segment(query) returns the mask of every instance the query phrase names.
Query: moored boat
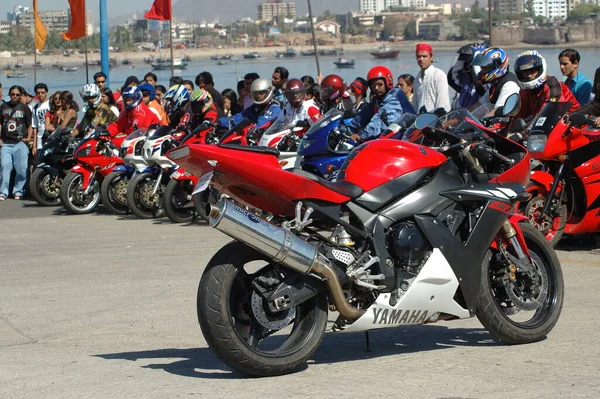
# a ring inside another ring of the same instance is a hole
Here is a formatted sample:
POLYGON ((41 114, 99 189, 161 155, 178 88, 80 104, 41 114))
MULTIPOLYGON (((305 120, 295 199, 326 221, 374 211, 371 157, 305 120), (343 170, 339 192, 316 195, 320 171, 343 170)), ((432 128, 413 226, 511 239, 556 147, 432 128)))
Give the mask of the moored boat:
POLYGON ((343 58, 339 58, 338 61, 334 61, 333 63, 339 68, 354 68, 355 64, 355 60, 348 60, 343 58))

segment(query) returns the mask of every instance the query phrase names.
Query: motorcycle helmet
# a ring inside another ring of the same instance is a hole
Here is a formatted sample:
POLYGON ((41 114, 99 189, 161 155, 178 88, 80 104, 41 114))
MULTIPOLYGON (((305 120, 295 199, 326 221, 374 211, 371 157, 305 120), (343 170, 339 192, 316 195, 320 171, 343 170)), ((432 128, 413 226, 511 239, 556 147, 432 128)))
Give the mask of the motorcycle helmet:
POLYGON ((335 100, 341 97, 345 90, 345 85, 343 80, 340 76, 331 74, 325 77, 321 83, 320 88, 320 97, 322 102, 325 103, 335 100))
POLYGON ((154 86, 148 83, 144 83, 137 86, 138 88, 142 93, 143 94, 148 93, 150 98, 150 101, 153 101, 156 97, 156 92, 154 86))
POLYGON ((141 92, 138 88, 134 86, 135 87, 129 87, 125 89, 122 93, 123 102, 126 109, 129 110, 133 109, 138 106, 143 99, 143 96, 141 92), (134 102, 127 104, 127 99, 132 98, 134 102))
POLYGON ((176 85, 171 87, 163 97, 164 105, 165 112, 169 115, 183 109, 188 103, 190 99, 190 94, 187 88, 183 85, 176 85))
POLYGON ((384 79, 386 86, 388 90, 394 88, 394 82, 393 78, 392 73, 387 67, 383 66, 377 66, 370 69, 367 75, 367 79, 369 86, 371 83, 371 81, 378 79, 384 79))
POLYGON ((97 108, 100 103, 101 97, 101 93, 99 87, 95 84, 86 84, 83 88, 80 94, 86 106, 93 108, 97 108))
POLYGON ((509 59, 507 53, 502 49, 497 47, 493 47, 484 50, 484 51, 477 54, 474 58, 472 64, 474 66, 480 67, 481 71, 477 75, 478 80, 484 83, 488 83, 503 77, 508 71, 508 65, 509 59))
POLYGON ((200 89, 194 93, 191 99, 191 112, 198 114, 203 114, 208 111, 213 104, 213 100, 209 93, 206 90, 200 89))
POLYGON ((515 63, 515 72, 524 89, 527 90, 534 90, 543 86, 547 79, 547 67, 545 59, 535 50, 532 50, 523 52, 517 56, 515 63), (537 71, 537 75, 534 77, 530 77, 531 73, 537 71))
POLYGON ((306 92, 306 89, 303 82, 298 79, 292 79, 287 82, 286 87, 284 91, 284 94, 287 99, 294 108, 298 108, 304 100, 306 92))
POLYGON ((274 91, 271 82, 264 78, 260 78, 253 81, 251 86, 250 93, 254 104, 260 105, 268 103, 271 99, 274 91))
POLYGON ((472 62, 477 53, 481 52, 485 50, 485 45, 481 43, 470 43, 472 44, 467 44, 463 46, 457 51, 458 55, 457 60, 459 61, 472 62))

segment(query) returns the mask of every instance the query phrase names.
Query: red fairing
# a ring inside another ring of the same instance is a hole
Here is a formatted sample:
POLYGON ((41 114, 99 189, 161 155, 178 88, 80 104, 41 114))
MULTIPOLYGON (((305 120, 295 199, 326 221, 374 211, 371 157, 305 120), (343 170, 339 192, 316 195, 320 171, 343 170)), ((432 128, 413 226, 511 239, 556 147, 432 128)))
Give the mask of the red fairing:
POLYGON ((351 199, 337 193, 309 179, 282 169, 276 156, 271 154, 265 154, 226 148, 212 145, 194 144, 189 146, 190 152, 186 157, 174 159, 178 164, 194 175, 200 176, 214 169, 212 181, 213 186, 220 191, 230 195, 235 199, 249 205, 277 215, 290 216, 294 214, 296 201, 306 199, 321 200, 338 204, 346 202, 351 199), (217 161, 216 166, 211 166, 210 161, 217 161))
POLYGON ((146 128, 153 124, 160 124, 160 121, 157 115, 152 112, 142 101, 138 106, 131 110, 126 110, 120 114, 120 118, 106 129, 111 133, 112 136, 116 136, 119 132, 129 134, 134 131, 134 127, 139 129, 146 128))
POLYGON ((362 188, 365 192, 369 191, 398 177, 422 168, 436 168, 447 160, 446 156, 430 148, 402 141, 381 139, 366 143, 358 147, 349 155, 348 159, 341 168, 340 172, 344 180, 355 184, 362 188))

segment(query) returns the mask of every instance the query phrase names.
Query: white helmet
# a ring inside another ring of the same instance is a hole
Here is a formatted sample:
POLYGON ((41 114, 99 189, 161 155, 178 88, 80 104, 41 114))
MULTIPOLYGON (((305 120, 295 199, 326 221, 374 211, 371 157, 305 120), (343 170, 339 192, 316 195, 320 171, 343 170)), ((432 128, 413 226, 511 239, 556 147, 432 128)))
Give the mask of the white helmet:
POLYGON ((517 56, 514 68, 518 79, 525 90, 534 90, 543 86, 547 79, 547 66, 544 57, 535 50, 531 50, 523 52, 517 56), (533 78, 528 77, 527 71, 538 71, 537 77, 533 78))
POLYGON ((271 100, 274 91, 270 81, 264 78, 260 78, 253 81, 250 92, 251 92, 251 97, 254 103, 260 105, 264 104, 271 100))
POLYGON ((100 103, 101 98, 101 94, 100 89, 96 84, 86 84, 80 94, 83 100, 85 105, 91 108, 97 108, 100 103), (93 103, 89 102, 93 99, 93 103))

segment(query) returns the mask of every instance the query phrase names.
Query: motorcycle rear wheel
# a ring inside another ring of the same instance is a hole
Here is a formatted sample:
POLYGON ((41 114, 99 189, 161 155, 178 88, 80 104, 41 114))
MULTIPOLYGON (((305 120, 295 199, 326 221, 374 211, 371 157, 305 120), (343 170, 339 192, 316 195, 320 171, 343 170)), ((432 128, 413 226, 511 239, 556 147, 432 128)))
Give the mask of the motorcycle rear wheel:
MULTIPOLYGON (((541 280, 541 285, 545 287, 536 298, 544 298, 537 309, 529 311, 522 309, 508 298, 506 289, 500 280, 499 276, 504 273, 502 265, 495 261, 497 251, 488 250, 482 264, 482 279, 480 287, 480 296, 476 314, 481 323, 494 337, 507 344, 523 344, 536 342, 544 339, 557 323, 562 309, 564 297, 564 284, 561 266, 555 252, 540 232, 528 223, 520 223, 521 228, 537 273, 541 280), (532 317, 528 319, 528 313, 533 313, 532 317)), ((525 278, 521 279, 517 270, 517 284, 525 284, 525 278)))
POLYGON ((126 215, 129 211, 126 195, 128 185, 130 181, 130 178, 126 172, 121 171, 119 172, 111 172, 103 181, 101 187, 101 192, 103 205, 111 214, 118 215, 126 215))
MULTIPOLYGON (((197 310, 199 322, 202 332, 211 349, 226 365, 243 374, 258 377, 282 375, 292 372, 305 363, 315 352, 323 338, 328 316, 327 297, 324 293, 310 299, 296 307, 292 318, 287 325, 279 329, 271 330, 263 326, 257 319, 253 306, 256 305, 251 299, 254 290, 252 280, 272 268, 260 253, 240 242, 233 241, 218 251, 206 267, 199 284, 197 299, 197 310), (256 269, 256 262, 266 266, 251 274, 249 268, 256 269)), ((272 314, 268 317, 278 317, 272 314)))
POLYGON ((175 223, 189 223, 193 221, 195 217, 195 213, 193 201, 191 199, 191 195, 194 189, 192 181, 188 180, 182 180, 180 181, 171 179, 167 185, 164 195, 164 207, 165 213, 170 220, 175 223))
POLYGON ((99 203, 101 198, 98 180, 93 180, 90 184, 92 187, 89 193, 85 194, 83 189, 82 189, 83 177, 80 173, 69 172, 62 182, 60 193, 60 196, 62 204, 69 213, 78 214, 86 214, 91 212, 96 208, 99 203))
POLYGON ((137 174, 128 185, 126 197, 129 208, 134 215, 141 219, 149 219, 162 217, 164 213, 164 208, 162 204, 162 196, 160 186, 156 195, 153 196, 151 192, 156 182, 157 176, 152 173, 147 172, 145 173, 137 174))
POLYGON ((60 191, 61 184, 63 179, 60 175, 55 177, 50 174, 48 170, 41 168, 35 169, 30 178, 29 185, 29 190, 34 200, 41 206, 58 206, 61 204, 60 191), (54 182, 56 178, 56 185, 54 182))

